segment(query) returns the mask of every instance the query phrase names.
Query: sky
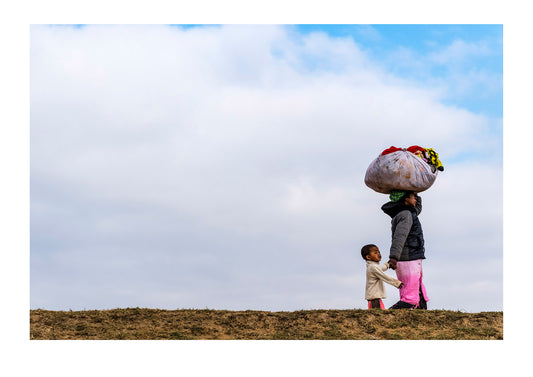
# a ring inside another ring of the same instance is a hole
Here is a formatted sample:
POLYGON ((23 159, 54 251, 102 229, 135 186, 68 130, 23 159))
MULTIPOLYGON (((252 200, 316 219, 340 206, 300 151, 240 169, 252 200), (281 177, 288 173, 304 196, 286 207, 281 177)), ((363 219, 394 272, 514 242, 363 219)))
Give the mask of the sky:
MULTIPOLYGON (((444 167, 432 187, 421 194, 424 208, 420 216, 426 244, 424 278, 430 300, 428 308, 473 312, 503 311, 503 26, 495 25, 158 25, 31 25, 30 38, 30 307, 54 310, 81 310, 133 307, 171 309, 182 308, 279 311, 364 308, 365 265, 359 250, 366 243, 377 244, 386 262, 390 243, 390 218, 379 209, 389 198, 364 186, 365 169, 385 148, 418 145, 436 149, 444 167)), ((387 285, 387 308, 399 299, 397 289, 387 285)))

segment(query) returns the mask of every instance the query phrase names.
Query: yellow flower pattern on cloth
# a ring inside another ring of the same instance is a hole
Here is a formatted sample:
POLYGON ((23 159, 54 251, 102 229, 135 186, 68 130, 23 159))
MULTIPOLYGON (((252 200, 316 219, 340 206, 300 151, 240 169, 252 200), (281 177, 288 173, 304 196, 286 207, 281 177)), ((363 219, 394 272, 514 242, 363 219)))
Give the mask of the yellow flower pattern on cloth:
POLYGON ((432 148, 425 148, 426 151, 428 155, 429 161, 430 164, 435 166, 438 169, 436 170, 442 171, 445 169, 444 168, 440 160, 439 159, 437 152, 432 148))

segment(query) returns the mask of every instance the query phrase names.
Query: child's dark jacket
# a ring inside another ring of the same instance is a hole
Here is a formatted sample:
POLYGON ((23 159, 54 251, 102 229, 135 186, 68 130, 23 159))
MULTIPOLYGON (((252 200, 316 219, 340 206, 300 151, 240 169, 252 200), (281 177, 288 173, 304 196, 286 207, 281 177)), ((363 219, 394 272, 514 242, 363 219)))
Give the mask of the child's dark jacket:
POLYGON ((423 231, 418 216, 422 209, 422 205, 421 198, 417 196, 417 201, 415 207, 398 202, 388 202, 380 208, 393 219, 391 221, 392 239, 389 258, 394 258, 399 261, 407 261, 421 259, 425 259, 425 253, 423 231))

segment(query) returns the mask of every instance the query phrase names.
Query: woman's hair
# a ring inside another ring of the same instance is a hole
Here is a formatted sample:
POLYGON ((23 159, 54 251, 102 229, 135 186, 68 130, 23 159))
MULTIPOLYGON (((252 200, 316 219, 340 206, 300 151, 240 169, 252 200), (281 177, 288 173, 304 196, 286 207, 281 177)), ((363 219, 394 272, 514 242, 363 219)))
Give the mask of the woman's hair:
POLYGON ((377 246, 373 244, 369 244, 362 247, 361 252, 362 258, 366 260, 366 256, 369 255, 371 247, 377 247, 377 246))

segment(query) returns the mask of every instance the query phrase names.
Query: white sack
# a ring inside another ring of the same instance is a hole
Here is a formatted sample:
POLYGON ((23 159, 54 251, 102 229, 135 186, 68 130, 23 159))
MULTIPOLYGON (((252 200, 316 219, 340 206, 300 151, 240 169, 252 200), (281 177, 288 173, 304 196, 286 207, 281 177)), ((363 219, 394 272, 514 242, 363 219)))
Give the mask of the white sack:
POLYGON ((430 165, 412 153, 407 151, 399 151, 383 155, 381 155, 370 164, 365 175, 365 184, 372 189, 380 193, 388 194, 393 190, 408 190, 416 192, 421 192, 427 190, 434 182, 437 176, 437 170, 433 173, 430 165))

